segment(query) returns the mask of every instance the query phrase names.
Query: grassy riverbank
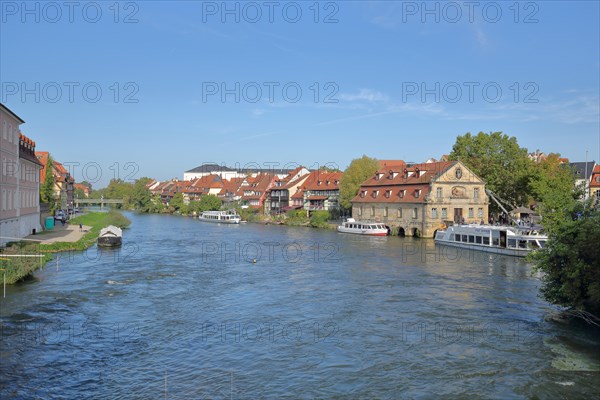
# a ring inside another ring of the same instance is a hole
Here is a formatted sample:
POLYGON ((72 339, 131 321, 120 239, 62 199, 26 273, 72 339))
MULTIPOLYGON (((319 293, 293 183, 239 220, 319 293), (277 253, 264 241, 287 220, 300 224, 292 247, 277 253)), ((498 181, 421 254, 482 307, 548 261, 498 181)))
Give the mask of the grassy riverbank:
POLYGON ((78 225, 80 224, 92 227, 79 240, 72 242, 56 242, 48 244, 35 243, 24 241, 13 243, 5 248, 0 250, 0 268, 5 269, 6 275, 6 284, 13 284, 29 275, 53 258, 51 254, 64 251, 83 251, 95 243, 101 229, 109 225, 113 225, 124 228, 130 225, 130 221, 119 212, 112 210, 108 213, 98 212, 89 213, 72 219, 69 223, 73 225, 78 225), (19 257, 7 257, 5 256, 19 255, 19 257))

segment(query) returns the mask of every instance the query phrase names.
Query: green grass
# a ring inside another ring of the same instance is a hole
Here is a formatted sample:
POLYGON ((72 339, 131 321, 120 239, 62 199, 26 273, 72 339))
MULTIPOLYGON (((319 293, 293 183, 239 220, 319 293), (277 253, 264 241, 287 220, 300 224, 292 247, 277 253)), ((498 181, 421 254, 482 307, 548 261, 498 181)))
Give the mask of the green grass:
POLYGON ((6 269, 6 284, 13 284, 29 275, 44 264, 52 259, 51 253, 55 253, 65 251, 83 251, 95 243, 101 229, 109 225, 113 225, 123 228, 129 226, 130 221, 119 212, 112 210, 107 213, 90 213, 75 218, 70 221, 70 224, 75 225, 81 224, 92 227, 78 242, 57 242, 49 244, 35 244, 23 241, 11 244, 5 248, 0 250, 0 268, 6 269), (33 255, 31 254, 43 255, 42 264, 39 258, 27 257, 11 257, 6 260, 1 258, 3 254, 10 255, 33 255))

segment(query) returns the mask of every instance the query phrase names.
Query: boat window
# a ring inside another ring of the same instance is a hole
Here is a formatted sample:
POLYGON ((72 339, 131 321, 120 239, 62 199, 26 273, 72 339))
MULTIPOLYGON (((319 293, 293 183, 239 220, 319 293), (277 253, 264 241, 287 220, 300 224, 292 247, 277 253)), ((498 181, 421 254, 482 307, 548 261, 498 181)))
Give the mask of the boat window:
POLYGON ((508 239, 507 242, 507 247, 517 248, 516 247, 516 239, 508 239))
POLYGON ((530 240, 527 242, 528 248, 533 249, 538 249, 539 247, 538 242, 535 240, 530 240))
POLYGON ((518 241, 519 247, 519 248, 526 249, 527 247, 527 240, 520 240, 518 241))
POLYGON ((541 240, 537 241, 537 242, 541 248, 544 248, 546 243, 546 241, 544 240, 541 240))
POLYGON ((455 234, 455 236, 454 240, 458 242, 462 241, 461 240, 461 235, 459 234, 455 234))
POLYGON ((469 243, 473 243, 475 242, 474 235, 469 235, 469 243))
POLYGON ((490 244, 490 240, 489 237, 483 237, 483 243, 484 245, 488 245, 490 244))
POLYGON ((466 235, 462 235, 462 242, 466 242, 465 243, 468 241, 468 236, 466 235))
POLYGON ((475 242, 479 244, 483 243, 482 242, 482 237, 480 236, 476 236, 475 238, 475 242))

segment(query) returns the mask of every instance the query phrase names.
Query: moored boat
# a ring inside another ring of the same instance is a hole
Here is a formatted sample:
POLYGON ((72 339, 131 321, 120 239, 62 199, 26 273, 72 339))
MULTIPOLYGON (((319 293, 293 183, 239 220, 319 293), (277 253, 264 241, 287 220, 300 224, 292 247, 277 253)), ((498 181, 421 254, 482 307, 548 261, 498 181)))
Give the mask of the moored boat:
POLYGON ((343 233, 348 233, 365 235, 374 236, 388 236, 388 228, 384 224, 380 223, 362 222, 356 221, 352 218, 348 218, 345 222, 338 226, 337 231, 343 233))
POLYGON ((532 252, 544 247, 549 237, 540 233, 538 229, 521 227, 503 226, 479 225, 455 225, 436 232, 435 239, 436 243, 457 247, 500 254, 523 257, 532 252))
POLYGON ((97 242, 98 246, 103 247, 107 247, 120 246, 122 243, 122 229, 112 225, 101 229, 97 242))
POLYGON ((231 210, 229 211, 208 211, 202 212, 199 216, 199 220, 209 222, 221 223, 232 224, 239 224, 242 218, 235 211, 231 210))

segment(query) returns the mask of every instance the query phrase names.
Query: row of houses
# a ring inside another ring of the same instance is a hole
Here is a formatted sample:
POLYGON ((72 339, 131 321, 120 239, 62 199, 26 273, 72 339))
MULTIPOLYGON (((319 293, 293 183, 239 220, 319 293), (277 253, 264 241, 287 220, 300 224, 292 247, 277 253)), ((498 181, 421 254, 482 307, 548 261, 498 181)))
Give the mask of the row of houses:
POLYGON ((20 128, 25 121, 3 104, 0 103, 0 235, 0 246, 11 240, 22 238, 42 230, 44 218, 50 213, 50 204, 40 204, 40 187, 46 180, 47 174, 51 173, 54 178, 54 184, 52 190, 52 196, 57 208, 66 209, 73 208, 75 189, 81 189, 85 196, 89 196, 90 188, 85 185, 77 184, 65 166, 56 160, 49 163, 50 153, 42 151, 36 151, 36 142, 23 134, 20 128))
MULTIPOLYGON (((333 211, 339 209, 339 184, 342 176, 342 172, 310 171, 302 166, 289 170, 246 171, 246 175, 241 177, 232 175, 226 169, 225 174, 217 174, 218 170, 212 169, 212 173, 200 175, 189 180, 152 181, 148 183, 148 187, 152 194, 158 196, 166 206, 177 193, 181 193, 186 204, 192 201, 198 201, 202 195, 214 195, 220 198, 225 203, 238 202, 244 207, 263 210, 268 214, 278 214, 294 209, 304 209, 308 211, 323 210, 333 211)), ((202 168, 198 166, 197 171, 202 168)))

